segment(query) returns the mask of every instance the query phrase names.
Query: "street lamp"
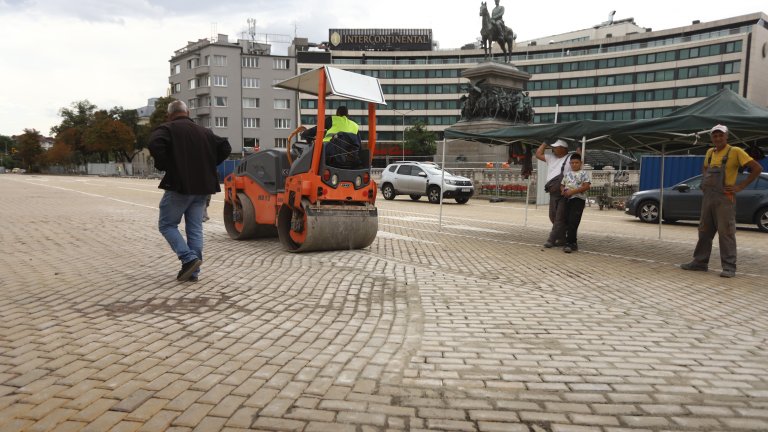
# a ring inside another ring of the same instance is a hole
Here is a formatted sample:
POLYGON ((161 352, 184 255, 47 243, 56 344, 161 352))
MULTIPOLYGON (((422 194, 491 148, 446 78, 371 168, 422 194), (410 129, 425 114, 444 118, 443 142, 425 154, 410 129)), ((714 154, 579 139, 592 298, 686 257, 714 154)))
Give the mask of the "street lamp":
POLYGON ((416 110, 417 109, 414 109, 406 111, 402 111, 394 109, 392 109, 392 111, 401 115, 402 115, 402 128, 403 126, 402 133, 402 159, 404 162, 405 158, 405 115, 416 110))

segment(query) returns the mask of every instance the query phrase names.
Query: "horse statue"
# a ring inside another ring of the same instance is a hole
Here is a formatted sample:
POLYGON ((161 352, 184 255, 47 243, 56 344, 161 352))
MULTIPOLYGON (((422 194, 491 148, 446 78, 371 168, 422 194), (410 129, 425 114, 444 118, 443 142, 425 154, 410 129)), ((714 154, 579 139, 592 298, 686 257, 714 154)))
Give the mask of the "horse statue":
POLYGON ((505 62, 509 61, 514 42, 517 36, 509 27, 504 26, 504 34, 499 35, 499 30, 491 19, 486 2, 481 2, 480 13, 478 14, 482 17, 481 38, 481 45, 484 50, 485 58, 492 58, 492 46, 493 42, 497 42, 503 53, 505 62))

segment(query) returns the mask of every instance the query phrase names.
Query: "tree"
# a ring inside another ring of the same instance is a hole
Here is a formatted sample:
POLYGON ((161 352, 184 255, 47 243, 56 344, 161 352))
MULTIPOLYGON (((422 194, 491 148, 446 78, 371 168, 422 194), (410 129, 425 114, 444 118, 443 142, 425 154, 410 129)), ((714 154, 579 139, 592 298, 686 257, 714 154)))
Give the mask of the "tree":
POLYGON ((155 103, 155 110, 150 117, 150 123, 149 125, 151 130, 158 126, 167 121, 167 106, 176 99, 170 96, 158 98, 155 103))
POLYGON ((19 144, 18 151, 22 164, 28 171, 32 171, 33 166, 37 165, 41 162, 40 157, 43 152, 41 144, 42 136, 36 129, 24 129, 24 133, 17 138, 19 144))
POLYGON ((412 127, 405 130, 405 148, 412 150, 414 155, 419 156, 431 156, 435 154, 436 150, 436 137, 435 133, 426 129, 426 123, 419 121, 412 127))
POLYGON ((102 110, 95 113, 94 120, 83 135, 83 142, 86 150, 100 155, 101 162, 109 162, 109 156, 111 152, 115 160, 124 161, 128 159, 127 155, 134 150, 135 136, 128 126, 122 122, 111 117, 107 111, 102 110))
POLYGON ((88 151, 84 148, 83 135, 93 119, 97 107, 91 103, 87 99, 72 103, 69 108, 61 108, 58 113, 62 118, 61 124, 51 128, 51 134, 58 140, 63 140, 73 149, 76 162, 80 163, 86 160, 88 151))
POLYGON ((140 124, 140 120, 138 111, 134 109, 126 110, 120 106, 112 108, 109 112, 110 116, 126 125, 132 132, 135 138, 135 142, 131 152, 123 152, 120 156, 121 159, 127 161, 131 161, 141 150, 147 146, 148 142, 149 134, 151 130, 149 124, 140 124))
POLYGON ((62 141, 57 140, 52 147, 43 155, 47 165, 68 165, 72 163, 74 153, 72 149, 69 145, 62 141))

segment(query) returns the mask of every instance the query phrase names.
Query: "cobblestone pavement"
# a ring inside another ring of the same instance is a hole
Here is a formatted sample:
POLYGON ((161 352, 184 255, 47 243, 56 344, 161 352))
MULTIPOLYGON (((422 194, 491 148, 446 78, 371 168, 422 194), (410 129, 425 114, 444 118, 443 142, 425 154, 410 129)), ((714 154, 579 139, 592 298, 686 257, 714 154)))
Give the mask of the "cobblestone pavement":
POLYGON ((466 205, 448 203, 443 207, 402 199, 379 202, 379 235, 366 250, 298 254, 284 253, 277 240, 230 241, 222 224, 222 196, 215 195, 206 229, 205 262, 199 283, 176 283, 178 263, 156 229, 159 192, 156 180, 0 175, 0 431, 364 431, 409 430, 579 432, 768 430, 768 236, 751 228, 739 229, 739 273, 735 279, 720 279, 715 258, 709 272, 684 272, 676 266, 690 259, 696 235, 695 224, 664 225, 661 231, 618 212, 587 209, 580 234, 580 252, 569 254, 541 247, 548 227, 546 209, 512 204, 472 200, 466 205))

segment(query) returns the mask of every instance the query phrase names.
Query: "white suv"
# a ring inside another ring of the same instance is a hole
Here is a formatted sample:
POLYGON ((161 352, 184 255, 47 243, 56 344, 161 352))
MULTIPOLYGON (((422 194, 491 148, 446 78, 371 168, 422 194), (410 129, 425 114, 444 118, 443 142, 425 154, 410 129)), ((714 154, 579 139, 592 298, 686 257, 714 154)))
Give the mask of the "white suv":
MULTIPOLYGON (((441 183, 443 172, 437 165, 431 162, 400 162, 388 165, 383 172, 380 183, 383 197, 387 200, 392 200, 398 195, 409 195, 412 200, 419 200, 421 196, 426 195, 430 203, 440 203, 441 183)), ((445 170, 444 182, 445 186, 443 193, 443 198, 454 198, 458 204, 465 204, 474 193, 474 186, 469 178, 454 175, 445 170)))

